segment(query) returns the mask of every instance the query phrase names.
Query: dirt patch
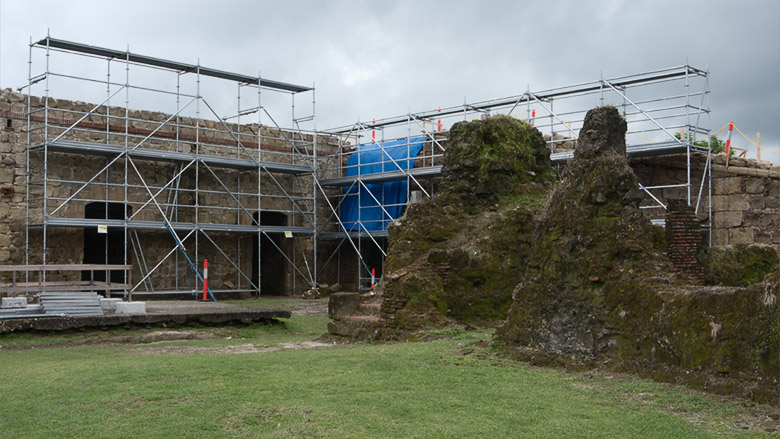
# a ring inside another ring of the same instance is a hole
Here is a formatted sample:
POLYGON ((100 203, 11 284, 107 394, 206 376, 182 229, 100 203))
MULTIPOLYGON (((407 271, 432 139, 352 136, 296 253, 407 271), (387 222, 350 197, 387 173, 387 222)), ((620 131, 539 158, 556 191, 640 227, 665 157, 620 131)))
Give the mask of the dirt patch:
POLYGON ((140 343, 154 343, 170 341, 191 340, 199 340, 218 339, 223 337, 213 333, 198 331, 156 331, 144 335, 140 337, 140 343))
POLYGON ((271 346, 266 345, 244 344, 221 347, 190 346, 176 345, 145 347, 131 349, 134 353, 142 355, 173 354, 244 354, 265 353, 274 352, 282 350, 295 350, 317 348, 332 346, 334 345, 315 341, 307 341, 300 343, 282 343, 277 345, 271 346))
MULTIPOLYGON (((739 414, 732 418, 722 420, 720 424, 742 429, 748 431, 762 431, 770 433, 780 432, 780 407, 757 404, 750 402, 745 402, 746 410, 741 410, 739 414)), ((706 425, 702 413, 686 411, 674 406, 670 406, 662 410, 668 413, 680 417, 696 425, 706 425)), ((730 399, 727 397, 718 397, 724 403, 730 399)))
POLYGON ((301 301, 290 305, 289 308, 293 315, 307 315, 327 317, 328 315, 328 298, 320 298, 316 299, 302 300, 301 301))

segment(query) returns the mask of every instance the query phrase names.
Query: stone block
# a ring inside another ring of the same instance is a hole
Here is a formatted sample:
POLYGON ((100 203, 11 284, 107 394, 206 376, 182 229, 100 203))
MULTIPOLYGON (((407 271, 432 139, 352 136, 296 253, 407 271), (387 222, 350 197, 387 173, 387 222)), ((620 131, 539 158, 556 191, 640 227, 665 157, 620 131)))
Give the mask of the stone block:
POLYGON ((728 202, 728 210, 733 211, 744 211, 749 209, 750 205, 749 200, 749 196, 745 194, 734 194, 729 197, 728 202))
POLYGON ((335 293, 330 295, 328 305, 328 314, 331 319, 339 319, 345 316, 351 315, 358 311, 360 304, 360 297, 358 293, 335 293))
POLYGON ((753 228, 743 227, 740 228, 736 228, 728 230, 729 236, 729 245, 748 244, 754 244, 753 228))
POLYGON ((745 185, 745 192, 752 194, 760 194, 764 192, 765 185, 765 181, 761 179, 750 178, 746 180, 745 185))
POLYGON ((717 229, 712 231, 712 244, 717 246, 718 245, 729 245, 728 236, 728 229, 717 229))
POLYGON ((100 307, 105 311, 115 311, 117 303, 122 302, 122 299, 118 298, 101 298, 100 301, 100 307))
POLYGON ((742 177, 724 177, 722 178, 713 179, 712 185, 713 187, 713 193, 719 195, 726 195, 738 193, 742 191, 742 177))
POLYGON ((146 314, 146 302, 116 302, 115 309, 117 314, 146 314))
POLYGON ((761 195, 753 195, 750 197, 750 201, 749 203, 750 209, 754 211, 761 210, 765 208, 765 198, 761 195))
POLYGON ((773 235, 767 231, 755 230, 754 233, 754 240, 756 244, 773 244, 773 235))
POLYGON ((728 210, 728 201, 729 197, 726 195, 712 195, 712 207, 713 211, 724 211, 728 210))
POLYGON ((6 185, 14 183, 13 182, 14 176, 14 172, 13 168, 0 168, 0 184, 6 185))
POLYGON ((2 297, 2 309, 17 308, 27 308, 27 297, 2 297))
POLYGON ((743 216, 742 212, 714 212, 713 215, 713 224, 715 228, 730 228, 737 227, 741 225, 743 220, 743 216))
POLYGON ((780 197, 780 181, 776 180, 772 180, 774 181, 770 181, 766 182, 767 191, 767 195, 773 197, 780 197))

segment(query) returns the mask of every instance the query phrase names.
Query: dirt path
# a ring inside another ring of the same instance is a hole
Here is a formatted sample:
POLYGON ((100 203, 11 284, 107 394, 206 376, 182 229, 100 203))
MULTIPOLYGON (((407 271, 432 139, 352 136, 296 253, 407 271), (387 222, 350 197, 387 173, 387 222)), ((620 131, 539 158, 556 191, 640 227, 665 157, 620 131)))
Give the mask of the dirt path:
POLYGON ((295 350, 328 347, 335 345, 314 341, 307 341, 299 343, 282 343, 273 346, 265 345, 258 345, 250 343, 245 344, 220 347, 188 346, 178 345, 156 346, 133 348, 132 352, 141 355, 172 354, 239 354, 268 353, 283 350, 295 350))

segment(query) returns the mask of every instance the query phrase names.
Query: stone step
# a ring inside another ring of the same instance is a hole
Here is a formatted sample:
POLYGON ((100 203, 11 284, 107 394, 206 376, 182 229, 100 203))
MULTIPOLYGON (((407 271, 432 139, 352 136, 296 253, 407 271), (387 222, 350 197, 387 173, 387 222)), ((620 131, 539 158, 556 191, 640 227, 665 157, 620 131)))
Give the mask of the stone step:
POLYGON ((382 325, 382 320, 379 316, 357 315, 353 315, 351 316, 345 316, 341 318, 341 321, 345 323, 367 327, 376 327, 382 325))
POLYGON ((380 315, 381 303, 361 303, 358 311, 358 315, 372 316, 377 317, 380 315))
POLYGON ((371 316, 345 316, 338 320, 334 320, 328 323, 328 332, 332 335, 352 338, 357 339, 362 339, 377 338, 382 328, 382 318, 371 316))
POLYGON ((381 296, 377 295, 373 293, 365 293, 367 294, 362 294, 359 296, 361 304, 362 303, 370 303, 381 302, 381 296))

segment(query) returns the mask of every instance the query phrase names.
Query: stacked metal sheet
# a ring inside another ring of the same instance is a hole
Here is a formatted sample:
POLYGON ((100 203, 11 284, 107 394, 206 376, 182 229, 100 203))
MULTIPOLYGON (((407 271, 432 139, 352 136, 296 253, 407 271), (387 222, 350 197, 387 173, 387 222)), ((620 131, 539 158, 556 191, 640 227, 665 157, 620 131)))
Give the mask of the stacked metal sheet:
POLYGON ((44 312, 41 305, 28 305, 23 308, 16 308, 0 309, 0 319, 11 318, 28 318, 45 317, 44 312))
POLYGON ((101 296, 94 292, 46 292, 39 295, 40 303, 45 314, 64 314, 68 316, 103 316, 104 312, 100 305, 101 296))

